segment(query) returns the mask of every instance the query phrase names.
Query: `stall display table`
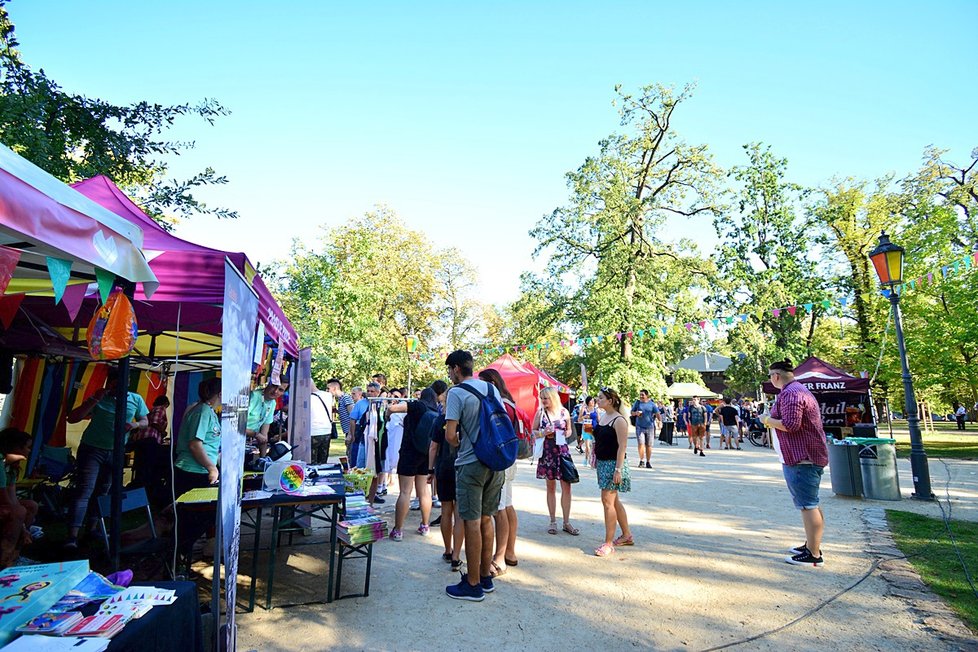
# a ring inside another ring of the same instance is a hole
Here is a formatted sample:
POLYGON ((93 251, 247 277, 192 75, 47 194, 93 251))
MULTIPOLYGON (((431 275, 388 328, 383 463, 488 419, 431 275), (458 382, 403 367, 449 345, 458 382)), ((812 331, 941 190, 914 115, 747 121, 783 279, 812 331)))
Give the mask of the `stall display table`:
POLYGON ((373 553, 373 542, 358 544, 352 544, 340 539, 338 543, 338 548, 336 558, 336 575, 333 599, 336 600, 354 597, 368 597, 373 553), (366 559, 366 565, 363 592, 350 594, 340 595, 344 560, 352 558, 361 558, 366 559))
MULTIPOLYGON (((196 584, 188 581, 176 582, 155 581, 144 585, 176 591, 176 600, 170 605, 153 607, 145 616, 132 620, 112 639, 106 652, 122 652, 134 650, 141 652, 204 652, 203 629, 196 584)), ((140 586, 145 584, 135 583, 131 586, 140 586)))
MULTIPOLYGON (((327 581, 326 602, 333 602, 334 584, 334 563, 337 547, 336 525, 345 497, 345 485, 342 478, 338 480, 304 485, 299 493, 291 494, 254 491, 243 494, 241 507, 242 513, 241 526, 253 531, 252 566, 248 605, 245 612, 254 611, 258 570, 261 530, 264 512, 270 510, 272 517, 272 529, 268 548, 267 585, 265 609, 272 610, 272 603, 279 534, 282 529, 290 527, 306 517, 322 521, 329 525, 329 568, 327 581)), ((191 490, 177 499, 177 503, 192 509, 214 509, 217 499, 217 487, 191 490)), ((320 545, 320 541, 297 545, 320 545)))

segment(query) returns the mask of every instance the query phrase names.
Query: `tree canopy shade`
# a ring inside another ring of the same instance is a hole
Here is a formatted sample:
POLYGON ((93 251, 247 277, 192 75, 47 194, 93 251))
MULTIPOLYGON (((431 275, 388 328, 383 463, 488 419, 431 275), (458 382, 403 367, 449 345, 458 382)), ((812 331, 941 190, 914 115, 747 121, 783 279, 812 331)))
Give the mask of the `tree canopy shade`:
POLYGON ((167 177, 167 158, 193 147, 194 143, 168 140, 163 135, 178 118, 194 115, 212 124, 216 118, 227 115, 228 111, 215 100, 169 105, 143 101, 124 106, 66 91, 40 69, 34 70, 21 59, 14 27, 5 7, 7 0, 0 0, 0 142, 68 184, 102 174, 112 178, 128 193, 136 197, 145 211, 168 227, 174 218, 202 214, 234 219, 238 213, 226 208, 208 206, 194 196, 194 190, 203 186, 226 183, 227 179, 209 167, 188 179, 176 180, 167 177))

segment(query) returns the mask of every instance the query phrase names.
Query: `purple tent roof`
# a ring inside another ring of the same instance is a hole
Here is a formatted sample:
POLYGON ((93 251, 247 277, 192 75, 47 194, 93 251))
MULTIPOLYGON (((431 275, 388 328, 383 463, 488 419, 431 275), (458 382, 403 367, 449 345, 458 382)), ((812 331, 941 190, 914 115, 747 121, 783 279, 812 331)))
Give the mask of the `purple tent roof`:
MULTIPOLYGON (((167 232, 138 208, 112 181, 102 175, 74 184, 76 190, 98 204, 141 228, 143 233, 143 251, 160 284, 150 299, 138 286, 133 302, 141 332, 149 334, 179 331, 191 337, 194 332, 218 336, 221 332, 221 319, 223 314, 225 258, 248 279, 259 298, 259 317, 264 325, 266 335, 283 346, 286 352, 293 356, 298 354, 298 341, 293 327, 247 258, 243 253, 226 252, 190 243, 167 232)), ((62 306, 54 306, 28 297, 24 303, 49 326, 60 327, 87 323, 97 306, 94 298, 85 302, 73 323, 62 306)))
MULTIPOLYGON (((180 239, 166 231, 135 204, 107 177, 100 175, 72 185, 76 190, 109 210, 140 226, 144 235, 143 249, 160 284, 152 299, 153 313, 150 318, 156 325, 155 330, 171 330, 176 324, 176 308, 165 303, 184 303, 180 317, 185 329, 192 330, 195 323, 200 323, 220 314, 224 295, 224 259, 226 258, 248 279, 259 298, 259 316, 269 337, 284 347, 286 352, 294 356, 298 354, 298 342, 294 328, 244 253, 223 251, 199 245, 180 239), (206 308, 202 306, 198 309, 186 304, 212 304, 206 308)), ((136 300, 141 301, 147 298, 137 289, 136 300)), ((148 326, 140 315, 140 327, 148 326)))
MULTIPOLYGON (((855 377, 813 356, 807 359, 797 366, 794 372, 796 380, 816 394, 821 392, 866 394, 869 390, 870 379, 855 377)), ((768 394, 776 394, 780 391, 768 381, 763 384, 763 391, 768 394)))

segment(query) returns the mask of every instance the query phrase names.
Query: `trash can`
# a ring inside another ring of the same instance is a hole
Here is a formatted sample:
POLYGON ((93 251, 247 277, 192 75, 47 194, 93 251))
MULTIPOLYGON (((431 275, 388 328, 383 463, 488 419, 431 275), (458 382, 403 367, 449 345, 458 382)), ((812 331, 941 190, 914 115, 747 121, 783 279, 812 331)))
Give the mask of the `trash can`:
POLYGON ((859 456, 862 478, 863 492, 866 498, 881 500, 890 500, 897 501, 902 499, 899 486, 896 459, 895 439, 883 438, 848 438, 859 446, 859 456))
POLYGON ((834 494, 846 496, 859 497, 863 496, 863 483, 859 456, 860 446, 849 440, 836 440, 827 436, 827 442, 832 490, 834 494))

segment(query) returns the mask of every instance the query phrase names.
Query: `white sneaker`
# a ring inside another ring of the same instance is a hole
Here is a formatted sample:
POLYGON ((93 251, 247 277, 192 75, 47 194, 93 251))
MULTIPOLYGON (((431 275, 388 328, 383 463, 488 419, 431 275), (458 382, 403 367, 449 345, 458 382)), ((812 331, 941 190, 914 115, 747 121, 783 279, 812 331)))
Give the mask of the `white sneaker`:
POLYGON ((441 508, 442 504, 440 500, 436 498, 436 499, 433 500, 432 505, 435 508, 441 508))
POLYGON ((410 509, 411 511, 415 511, 420 510, 420 503, 419 499, 415 498, 413 498, 410 503, 410 509))

